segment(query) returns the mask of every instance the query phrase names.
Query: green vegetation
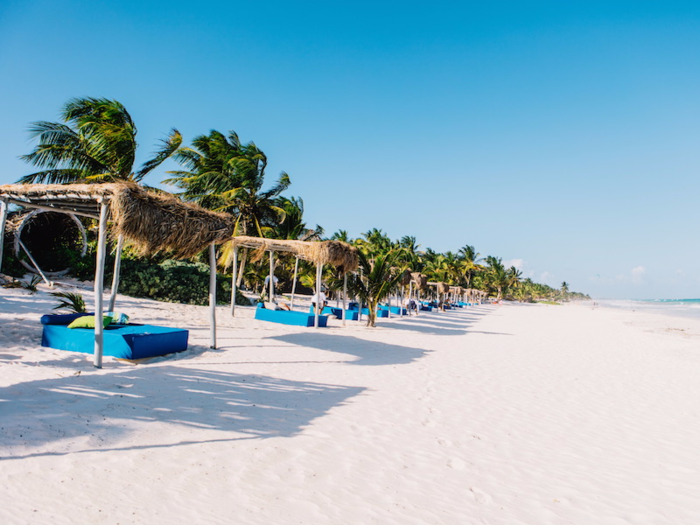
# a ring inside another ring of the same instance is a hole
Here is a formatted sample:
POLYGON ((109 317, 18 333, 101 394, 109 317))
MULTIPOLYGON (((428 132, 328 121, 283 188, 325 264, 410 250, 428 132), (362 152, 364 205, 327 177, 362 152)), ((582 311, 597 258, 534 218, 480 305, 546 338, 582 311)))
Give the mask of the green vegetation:
MULTIPOLYGON (((187 304, 204 305, 208 304, 209 298, 209 266, 203 263, 197 263, 169 260, 158 263, 132 259, 123 259, 119 291, 128 296, 149 298, 166 302, 174 302, 187 304)), ((230 301, 232 288, 230 279, 222 275, 217 275, 217 303, 227 305, 230 301)), ((237 293, 236 304, 243 305, 250 305, 250 301, 241 294, 237 293)))
POLYGON ((55 292, 50 294, 60 299, 59 304, 53 308, 55 310, 67 308, 70 313, 86 313, 86 308, 84 300, 81 294, 68 292, 55 292))
MULTIPOLYGON (((33 123, 29 133, 40 142, 32 152, 22 158, 31 164, 46 169, 21 178, 20 182, 49 182, 53 183, 130 181, 136 183, 166 159, 171 157, 183 169, 169 171, 170 178, 162 181, 177 188, 182 199, 215 211, 229 213, 235 217, 237 234, 282 239, 321 240, 324 232, 320 225, 310 229, 303 220, 304 204, 303 199, 281 195, 292 185, 289 176, 283 172, 271 187, 266 185, 267 156, 252 142, 242 143, 234 131, 224 134, 214 130, 196 137, 190 146, 182 146, 182 136, 174 129, 152 158, 135 171, 136 129, 130 115, 118 101, 104 99, 84 98, 70 100, 62 110, 63 123, 39 122, 33 123)), ((370 308, 369 325, 373 326, 376 306, 391 295, 406 291, 406 272, 420 272, 431 282, 484 291, 495 300, 507 299, 528 302, 556 302, 585 299, 586 295, 570 291, 566 281, 558 289, 534 282, 514 266, 506 267, 501 258, 490 255, 482 258, 472 245, 464 245, 455 252, 438 253, 429 248, 422 251, 415 237, 406 236, 396 242, 376 227, 354 240, 342 229, 329 238, 347 242, 357 247, 360 253, 360 270, 349 278, 349 291, 370 308)), ((127 250, 124 255, 120 292, 129 295, 190 304, 207 304, 209 271, 205 253, 188 262, 167 260, 162 257, 136 258, 127 250)), ((261 291, 263 281, 269 270, 269 262, 266 257, 249 260, 247 250, 243 250, 238 274, 239 284, 251 291, 261 291)), ((64 258, 78 278, 93 278, 95 269, 94 238, 90 238, 88 254, 82 258, 73 250, 64 258)), ((230 244, 220 248, 219 266, 226 274, 217 276, 217 296, 221 303, 228 302, 231 291, 230 277, 232 258, 230 244)), ((274 262, 279 290, 291 290, 295 261, 293 257, 277 254, 274 262)), ((331 296, 341 289, 343 280, 334 269, 324 268, 323 280, 331 296)), ((299 260, 299 284, 311 289, 315 282, 315 267, 299 260)), ((445 299, 433 289, 422 293, 437 300, 445 299)), ((4 266, 14 271, 16 264, 6 259, 4 266)), ((249 304, 241 294, 237 299, 238 304, 249 304)), ((113 262, 108 256, 106 280, 113 262)))
POLYGON ((46 169, 20 178, 19 183, 54 183, 139 181, 176 151, 183 141, 180 133, 174 129, 152 158, 144 163, 139 170, 134 171, 137 144, 135 124, 124 106, 119 102, 102 98, 75 98, 66 103, 61 112, 62 123, 41 121, 32 123, 29 131, 32 138, 38 139, 39 143, 33 151, 21 158, 32 165, 46 169))

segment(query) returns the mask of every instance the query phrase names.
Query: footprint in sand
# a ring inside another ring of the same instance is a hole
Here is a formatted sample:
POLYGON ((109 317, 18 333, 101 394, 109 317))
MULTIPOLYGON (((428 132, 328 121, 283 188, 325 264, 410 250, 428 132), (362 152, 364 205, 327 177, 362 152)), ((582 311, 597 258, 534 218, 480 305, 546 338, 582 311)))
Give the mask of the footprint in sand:
POLYGON ((455 470, 464 470, 466 466, 466 463, 462 460, 458 458, 454 458, 450 460, 449 460, 447 464, 448 466, 449 467, 455 470))
POLYGON ((489 504, 492 500, 491 496, 477 488, 473 487, 470 487, 470 491, 472 492, 474 497, 477 502, 483 504, 489 504))

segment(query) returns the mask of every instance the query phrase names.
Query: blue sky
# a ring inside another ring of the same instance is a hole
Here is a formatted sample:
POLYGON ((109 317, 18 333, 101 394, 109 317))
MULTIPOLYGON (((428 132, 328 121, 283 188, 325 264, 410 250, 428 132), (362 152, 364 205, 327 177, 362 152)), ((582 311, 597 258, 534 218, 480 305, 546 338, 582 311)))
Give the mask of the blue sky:
MULTIPOLYGON (((349 2, 119 2, 6 0, 0 4, 0 184, 11 183, 32 170, 16 157, 32 150, 26 129, 35 120, 57 120, 60 108, 69 98, 87 96, 115 98, 128 108, 138 127, 142 161, 173 126, 182 132, 186 142, 211 130, 236 130, 243 141, 253 141, 268 154, 270 184, 285 170, 293 182, 287 194, 304 198, 307 222, 322 225, 328 234, 343 228, 353 237, 376 226, 395 239, 412 234, 423 248, 452 252, 469 243, 483 255, 495 255, 520 267, 524 275, 556 287, 566 279, 572 289, 600 298, 653 298, 700 297, 700 245, 694 235, 700 220, 700 2, 349 2)), ((145 180, 157 186, 174 164, 165 164, 145 180)))

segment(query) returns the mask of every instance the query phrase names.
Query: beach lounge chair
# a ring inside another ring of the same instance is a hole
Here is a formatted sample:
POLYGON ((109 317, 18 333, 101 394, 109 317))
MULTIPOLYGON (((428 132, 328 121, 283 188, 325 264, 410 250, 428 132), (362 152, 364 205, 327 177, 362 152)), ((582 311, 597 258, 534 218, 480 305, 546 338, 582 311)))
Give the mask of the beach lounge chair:
MULTIPOLYGON (((125 325, 110 325, 105 328, 103 333, 104 341, 103 355, 132 360, 158 356, 187 350, 189 331, 182 329, 150 325, 134 324, 125 325)), ((95 345, 95 336, 94 329, 86 328, 68 328, 69 324, 78 317, 92 314, 43 315, 41 321, 43 328, 41 346, 62 350, 93 354, 95 345)))
MULTIPOLYGON (((343 311, 342 308, 339 308, 326 306, 321 312, 322 315, 332 315, 338 319, 342 319, 342 315, 343 311)), ((358 310, 352 310, 348 309, 346 312, 346 320, 358 320, 359 314, 358 310)), ((313 307, 310 307, 309 310, 310 314, 314 314, 313 307)))
MULTIPOLYGON (((255 319, 283 324, 289 325, 311 327, 315 326, 315 317, 314 313, 308 314, 304 312, 283 310, 276 310, 264 308, 260 302, 255 312, 255 319)), ((318 315, 318 327, 327 327, 327 316, 323 315, 318 315)))
POLYGON ((396 315, 408 315, 408 313, 407 309, 402 307, 396 306, 380 305, 379 308, 383 310, 387 310, 396 315))
MULTIPOLYGON (((389 316, 389 311, 385 309, 378 308, 376 317, 379 318, 388 318, 389 316)), ((365 315, 369 315, 369 309, 367 308, 363 308, 362 310, 362 314, 365 315)), ((359 311, 357 306, 351 306, 351 310, 357 312, 359 311)))

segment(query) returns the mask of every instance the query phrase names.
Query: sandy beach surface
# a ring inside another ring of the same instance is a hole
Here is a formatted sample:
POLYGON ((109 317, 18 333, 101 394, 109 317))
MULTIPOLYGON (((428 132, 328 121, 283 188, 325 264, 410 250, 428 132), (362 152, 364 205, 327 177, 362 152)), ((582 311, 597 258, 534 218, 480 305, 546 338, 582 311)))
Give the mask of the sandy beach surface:
MULTIPOLYGON (((0 522, 4 524, 487 524, 675 525, 700 523, 700 322, 578 305, 555 306, 506 304, 379 321, 374 330, 354 322, 331 321, 327 330, 293 327, 253 320, 253 308, 240 308, 232 319, 226 306, 218 308, 218 350, 209 350, 208 308, 121 297, 117 307, 135 321, 190 329, 190 348, 185 352, 136 364, 105 357, 103 369, 94 369, 91 356, 40 347, 40 317, 57 303, 42 286, 35 295, 19 289, 0 289, 0 522)), ((84 289, 87 304, 92 306, 92 291, 84 289)))

